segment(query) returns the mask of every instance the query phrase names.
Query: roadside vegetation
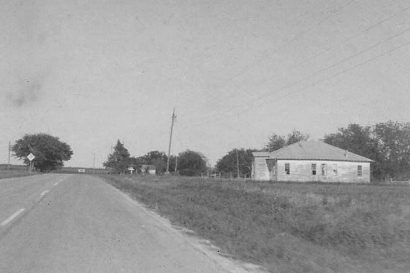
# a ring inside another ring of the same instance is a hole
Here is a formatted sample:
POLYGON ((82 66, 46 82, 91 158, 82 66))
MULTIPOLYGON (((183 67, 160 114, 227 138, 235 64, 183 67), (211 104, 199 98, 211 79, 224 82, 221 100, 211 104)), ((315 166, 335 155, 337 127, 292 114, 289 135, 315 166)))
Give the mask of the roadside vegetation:
POLYGON ((208 172, 206 159, 204 155, 198 152, 188 150, 181 152, 176 156, 171 155, 168 162, 168 157, 164 152, 156 151, 151 151, 141 156, 131 156, 128 150, 120 140, 117 140, 117 144, 113 148, 112 153, 108 155, 107 160, 102 164, 112 173, 121 174, 130 173, 129 168, 131 167, 137 173, 142 173, 147 171, 146 169, 148 165, 154 167, 156 174, 164 174, 167 169, 167 164, 169 161, 169 173, 175 173, 178 165, 178 173, 185 176, 200 176, 200 175, 208 172))
POLYGON ((36 173, 31 173, 27 171, 19 170, 0 170, 0 179, 16 177, 19 177, 33 175, 36 173))
POLYGON ((199 178, 101 175, 107 182, 130 195, 169 219, 175 224, 190 229, 200 236, 209 240, 220 249, 223 254, 246 261, 262 265, 271 272, 356 272, 410 272, 410 187, 402 185, 378 185, 277 183, 248 181, 208 180, 199 178))

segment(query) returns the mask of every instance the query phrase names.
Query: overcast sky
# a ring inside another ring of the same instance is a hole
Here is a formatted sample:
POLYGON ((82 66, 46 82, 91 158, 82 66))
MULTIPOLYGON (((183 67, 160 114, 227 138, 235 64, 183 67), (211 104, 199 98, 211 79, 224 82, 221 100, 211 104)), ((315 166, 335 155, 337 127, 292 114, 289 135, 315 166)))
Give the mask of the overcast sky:
POLYGON ((1 0, 0 15, 0 163, 7 162, 7 145, 28 133, 44 132, 58 137, 72 147, 74 154, 67 166, 92 166, 95 152, 97 167, 101 166, 118 138, 135 157, 152 150, 167 151, 172 109, 176 108, 177 117, 172 154, 188 149, 202 152, 212 164, 232 148, 262 148, 271 133, 286 134, 296 128, 316 139, 354 122, 365 125, 391 120, 403 122, 410 121, 410 2, 406 0, 221 0, 217 1, 185 0, 92 0, 88 1, 48 0, 1 0))

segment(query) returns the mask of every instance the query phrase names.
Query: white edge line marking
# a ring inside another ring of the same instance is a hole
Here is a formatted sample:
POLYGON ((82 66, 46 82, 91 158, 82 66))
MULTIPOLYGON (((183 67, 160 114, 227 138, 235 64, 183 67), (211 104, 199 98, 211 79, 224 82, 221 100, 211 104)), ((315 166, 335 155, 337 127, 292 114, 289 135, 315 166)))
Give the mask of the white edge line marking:
POLYGON ((13 214, 8 218, 1 223, 0 225, 3 226, 7 225, 9 223, 19 215, 26 209, 22 208, 20 209, 13 214))
POLYGON ((42 197, 50 191, 46 190, 44 191, 39 195, 42 197))

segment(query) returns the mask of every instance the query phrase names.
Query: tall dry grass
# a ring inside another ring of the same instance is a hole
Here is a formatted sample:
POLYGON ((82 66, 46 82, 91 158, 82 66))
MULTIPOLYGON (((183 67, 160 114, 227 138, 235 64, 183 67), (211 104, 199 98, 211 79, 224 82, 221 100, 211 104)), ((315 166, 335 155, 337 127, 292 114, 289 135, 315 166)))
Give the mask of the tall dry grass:
POLYGON ((410 188, 405 186, 384 186, 345 184, 277 183, 246 181, 216 181, 200 179, 167 177, 145 177, 103 176, 108 182, 149 206, 176 223, 194 231, 200 236, 209 239, 225 253, 237 258, 262 265, 272 272, 410 272, 410 203, 409 198, 410 188))

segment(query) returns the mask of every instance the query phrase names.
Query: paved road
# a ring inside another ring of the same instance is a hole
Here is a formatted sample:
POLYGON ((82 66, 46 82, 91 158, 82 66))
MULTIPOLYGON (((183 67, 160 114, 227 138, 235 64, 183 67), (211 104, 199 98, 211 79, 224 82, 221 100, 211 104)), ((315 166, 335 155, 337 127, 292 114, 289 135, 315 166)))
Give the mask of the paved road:
POLYGON ((192 243, 192 240, 170 226, 154 214, 98 178, 84 175, 65 175, 52 174, 38 176, 0 180, 0 272, 9 273, 22 273, 107 272, 138 272, 145 273, 156 272, 179 273, 190 272, 243 272, 227 262, 192 243))

